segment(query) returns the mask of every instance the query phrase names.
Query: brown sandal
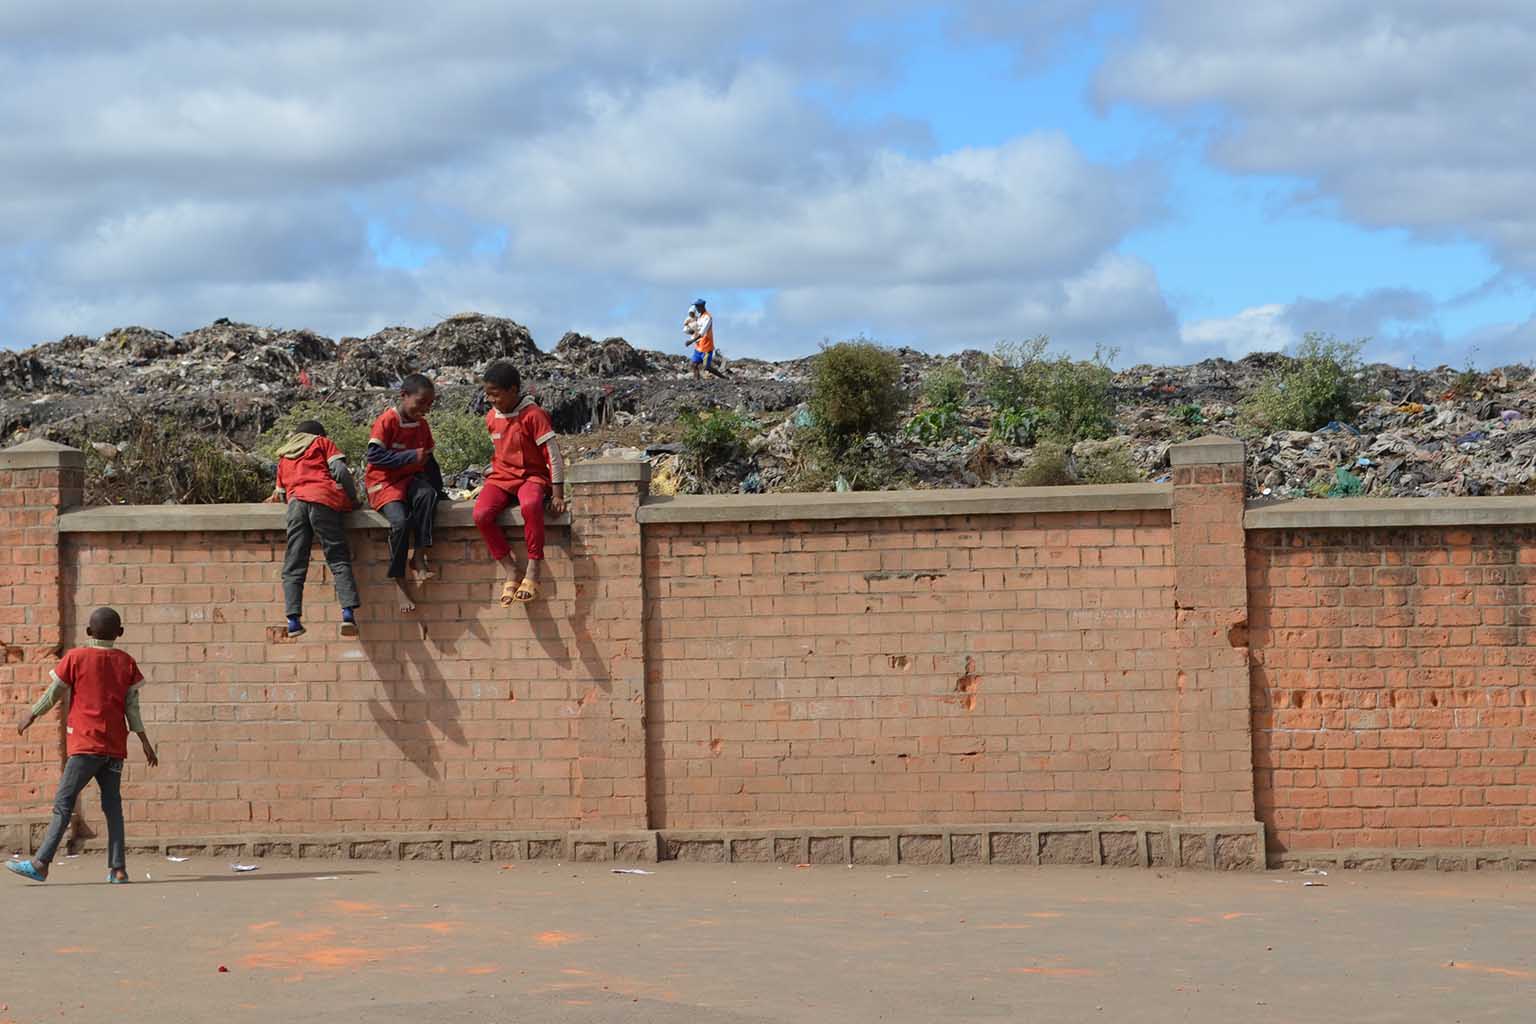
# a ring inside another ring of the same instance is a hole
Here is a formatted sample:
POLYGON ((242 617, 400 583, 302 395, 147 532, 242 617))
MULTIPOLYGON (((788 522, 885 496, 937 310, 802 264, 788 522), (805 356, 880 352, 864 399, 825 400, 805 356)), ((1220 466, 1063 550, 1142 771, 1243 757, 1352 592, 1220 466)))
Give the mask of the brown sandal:
POLYGON ((518 599, 517 594, 519 590, 519 585, 510 580, 504 581, 499 601, 500 606, 510 608, 518 599))
POLYGON ((519 603, 529 603, 538 598, 540 592, 537 583, 526 577, 517 587, 513 598, 519 603))

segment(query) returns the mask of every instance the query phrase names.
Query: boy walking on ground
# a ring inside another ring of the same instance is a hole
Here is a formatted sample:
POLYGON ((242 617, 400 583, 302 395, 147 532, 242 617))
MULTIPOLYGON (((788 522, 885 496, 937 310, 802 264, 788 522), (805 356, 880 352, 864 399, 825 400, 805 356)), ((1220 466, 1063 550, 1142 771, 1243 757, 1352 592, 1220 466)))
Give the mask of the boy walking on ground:
POLYGON ((483 391, 492 406, 485 421, 493 442, 494 454, 491 468, 473 512, 473 520, 485 540, 491 556, 501 567, 503 580, 500 603, 504 607, 537 599, 544 555, 544 503, 549 497, 551 511, 558 515, 566 510, 563 492, 563 463, 551 420, 531 396, 521 395, 519 371, 510 362, 496 361, 483 374, 483 391), (528 560, 527 570, 521 582, 508 543, 497 518, 515 499, 522 513, 528 560))
POLYGON ((287 502, 287 546, 282 574, 288 637, 298 637, 306 631, 302 623, 303 596, 313 540, 318 536, 326 562, 332 571, 337 599, 342 608, 341 636, 357 636, 355 610, 360 603, 342 516, 357 504, 356 485, 343 453, 327 438, 324 426, 314 419, 300 422, 278 450, 277 486, 267 502, 287 502))
POLYGON ((415 611, 415 598, 405 579, 408 564, 416 583, 424 583, 435 576, 425 554, 433 546, 433 523, 440 489, 432 452, 435 444, 426 417, 436 397, 433 382, 422 374, 409 374, 402 382, 398 403, 379 416, 372 426, 366 454, 365 484, 371 506, 385 516, 390 523, 388 576, 399 590, 401 612, 415 611))
POLYGON ((36 855, 30 860, 6 862, 8 871, 34 881, 46 882, 51 864, 74 812, 78 797, 91 780, 97 781, 108 829, 108 882, 127 883, 121 785, 129 730, 138 735, 148 766, 158 766, 158 757, 146 733, 139 710, 139 688, 144 680, 132 656, 115 648, 115 641, 124 634, 119 614, 111 608, 97 608, 89 617, 86 647, 71 649, 53 670, 49 689, 16 728, 22 734, 61 699, 67 702, 67 759, 54 803, 49 830, 36 855))

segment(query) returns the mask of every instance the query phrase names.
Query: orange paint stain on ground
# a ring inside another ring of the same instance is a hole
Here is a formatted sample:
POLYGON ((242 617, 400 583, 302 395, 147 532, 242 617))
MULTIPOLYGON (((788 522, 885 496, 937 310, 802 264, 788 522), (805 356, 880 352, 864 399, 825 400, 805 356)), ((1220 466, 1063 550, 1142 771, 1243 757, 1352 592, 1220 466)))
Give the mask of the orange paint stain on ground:
POLYGON ((1451 969, 1524 979, 1536 978, 1536 972, 1514 968, 1465 962, 1450 962, 1446 966, 1451 969))
POLYGON ((337 899, 331 901, 331 905, 337 910, 349 914, 382 914, 383 907, 372 903, 337 899))
POLYGON ((1258 916, 1256 914, 1245 912, 1230 912, 1222 915, 1222 921, 1229 921, 1258 916))
POLYGON ((1061 912, 1031 912, 1023 916, 1034 919, 1053 919, 1060 918, 1064 916, 1061 912))
POLYGON ((1196 917, 1186 917, 1182 919, 1183 923, 1193 925, 1202 925, 1211 923, 1207 918, 1195 916, 1196 917))
POLYGON ((56 949, 55 954, 63 955, 92 954, 96 952, 93 948, 71 946, 56 949))
POLYGON ((1050 977, 1087 977, 1096 976, 1098 972, 1090 969, 1069 967, 1030 967, 1026 968, 1010 968, 1010 973, 1050 977))
POLYGON ((279 926, 280 923, 276 921, 266 921, 253 924, 248 926, 248 930, 254 933, 258 933, 266 931, 279 926))
POLYGON ((492 965, 481 965, 463 968, 461 973, 468 976, 480 976, 493 975, 499 972, 500 968, 492 965))
POLYGON ((1024 923, 1003 923, 1001 924, 995 924, 979 926, 980 930, 1019 930, 1030 929, 1034 927, 1032 924, 1024 923))
POLYGON ((462 923, 450 921, 437 921, 413 925, 408 927, 422 929, 440 935, 452 935, 463 927, 462 923))
POLYGON ((581 941, 583 937, 575 934, 556 931, 546 931, 535 936, 535 941, 540 945, 546 947, 557 947, 577 941, 581 941))

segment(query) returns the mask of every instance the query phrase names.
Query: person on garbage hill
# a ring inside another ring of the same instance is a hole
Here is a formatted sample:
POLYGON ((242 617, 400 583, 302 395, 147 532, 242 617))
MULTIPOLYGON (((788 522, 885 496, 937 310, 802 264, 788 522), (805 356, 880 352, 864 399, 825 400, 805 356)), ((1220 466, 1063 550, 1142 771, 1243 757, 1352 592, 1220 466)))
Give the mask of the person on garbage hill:
POLYGON ((435 385, 423 374, 413 373, 402 379, 397 404, 384 411, 373 423, 366 451, 365 485, 370 506, 387 518, 390 528, 388 577, 399 590, 401 612, 414 612, 417 600, 405 580, 408 565, 415 583, 424 584, 435 576, 426 556, 433 544, 433 523, 442 485, 441 473, 433 456, 434 439, 426 418, 435 400, 435 385))
POLYGON ((92 780, 97 782, 108 829, 108 883, 127 883, 125 832, 121 787, 129 731, 137 734, 148 766, 158 766, 158 756, 148 736, 140 714, 139 693, 144 678, 132 656, 114 646, 124 633, 119 612, 110 608, 96 608, 88 619, 86 646, 68 651, 52 671, 50 687, 16 727, 20 735, 57 703, 63 702, 66 709, 67 757, 54 803, 49 828, 39 849, 31 859, 7 861, 6 866, 11 873, 38 882, 47 882, 50 868, 81 793, 92 780))
POLYGON ((493 362, 483 374, 483 391, 491 406, 485 422, 494 446, 493 462, 473 511, 473 521, 483 537, 490 554, 502 569, 501 606, 531 602, 537 598, 544 559, 545 500, 555 515, 564 513, 563 462, 552 421, 531 395, 522 395, 520 373, 510 361, 493 362), (528 565, 521 581, 505 535, 497 519, 514 500, 522 512, 528 565))
POLYGON ((287 503, 287 543, 282 573, 287 635, 294 638, 306 632, 302 623, 303 597, 313 541, 318 537, 326 562, 332 572, 337 599, 341 607, 341 636, 357 636, 355 612, 360 603, 352 565, 352 556, 343 524, 343 514, 358 505, 357 486, 343 453, 328 439, 323 425, 313 419, 299 422, 277 450, 276 488, 266 501, 287 503))
POLYGON ((708 312, 705 300, 701 298, 693 303, 684 322, 685 334, 689 337, 684 346, 691 347, 692 376, 696 380, 701 379, 701 371, 708 370, 714 375, 719 375, 715 368, 716 352, 712 315, 708 312))

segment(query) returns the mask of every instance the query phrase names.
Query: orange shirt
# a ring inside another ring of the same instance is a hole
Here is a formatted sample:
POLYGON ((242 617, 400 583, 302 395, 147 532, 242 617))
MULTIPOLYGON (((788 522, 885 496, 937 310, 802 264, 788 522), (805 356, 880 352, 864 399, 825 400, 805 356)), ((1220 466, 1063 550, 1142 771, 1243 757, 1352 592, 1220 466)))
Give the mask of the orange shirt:
POLYGON ((695 343, 696 350, 702 353, 714 352, 715 346, 713 331, 713 319, 711 314, 705 312, 698 318, 697 327, 701 332, 695 343))
POLYGON ((342 488, 330 474, 330 463, 346 458, 328 438, 318 436, 298 458, 279 458, 276 483, 285 493, 288 500, 302 500, 316 503, 340 512, 349 511, 351 502, 342 488))
MULTIPOLYGON (((419 449, 429 453, 434 446, 431 430, 425 418, 415 421, 404 420, 397 408, 391 407, 378 417, 371 428, 369 444, 380 444, 388 451, 396 452, 419 449)), ((365 475, 365 486, 371 508, 377 510, 390 503, 405 500, 410 481, 425 468, 425 460, 389 470, 369 463, 365 475)))
POLYGON ((494 455, 487 483, 513 493, 527 480, 538 480, 551 487, 551 471, 547 451, 543 446, 556 435, 548 414, 529 397, 525 397, 512 414, 504 414, 493 408, 487 414, 486 425, 493 441, 494 455))
POLYGON ((70 688, 69 708, 66 720, 68 755, 89 754, 121 759, 126 758, 128 727, 126 719, 127 698, 130 691, 144 680, 133 658, 125 652, 112 648, 87 647, 73 649, 66 653, 52 673, 56 680, 70 688))

